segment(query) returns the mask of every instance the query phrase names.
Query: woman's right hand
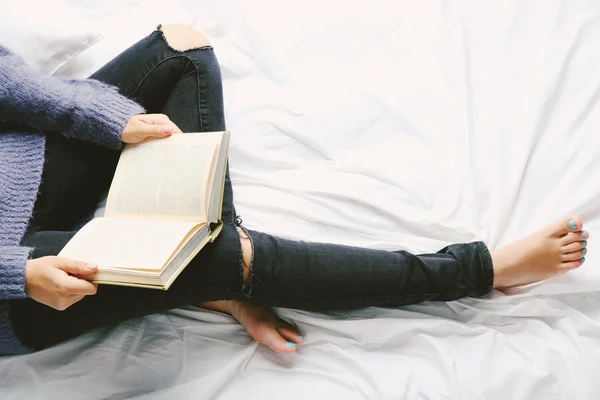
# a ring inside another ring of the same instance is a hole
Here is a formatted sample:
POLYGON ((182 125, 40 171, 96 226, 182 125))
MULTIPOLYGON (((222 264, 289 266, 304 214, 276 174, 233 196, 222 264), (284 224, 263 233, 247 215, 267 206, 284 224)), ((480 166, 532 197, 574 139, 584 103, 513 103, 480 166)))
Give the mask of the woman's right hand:
POLYGON ((91 283, 86 280, 78 277, 84 277, 97 271, 97 266, 83 262, 52 256, 48 256, 27 261, 25 273, 26 289, 28 296, 36 301, 51 307, 57 310, 62 311, 84 298, 87 295, 94 295, 97 290, 97 285, 91 283))
POLYGON ((131 117, 127 123, 121 135, 122 142, 130 144, 140 143, 149 138, 164 138, 169 136, 174 133, 182 133, 182 131, 171 121, 167 115, 161 114, 139 114, 131 117))

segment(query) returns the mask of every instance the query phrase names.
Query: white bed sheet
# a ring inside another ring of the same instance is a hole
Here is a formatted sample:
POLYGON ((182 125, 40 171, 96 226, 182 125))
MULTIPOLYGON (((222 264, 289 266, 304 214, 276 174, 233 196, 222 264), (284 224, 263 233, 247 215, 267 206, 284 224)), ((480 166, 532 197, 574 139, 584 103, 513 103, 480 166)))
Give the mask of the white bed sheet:
POLYGON ((389 310, 374 308, 347 313, 319 314, 279 310, 299 326, 308 341, 292 356, 279 356, 253 343, 230 318, 197 309, 181 310, 129 322, 116 328, 94 332, 42 353, 0 360, 0 394, 9 398, 304 398, 308 395, 320 398, 527 399, 600 399, 599 269, 594 236, 600 225, 600 188, 595 179, 600 174, 600 105, 600 4, 596 1, 533 1, 473 2, 454 0, 436 2, 376 1, 368 3, 338 0, 291 2, 266 1, 178 1, 167 7, 160 1, 96 2, 79 0, 70 2, 87 8, 105 28, 105 38, 61 69, 58 74, 84 77, 158 24, 179 20, 206 32, 215 47, 223 72, 228 129, 232 130, 231 169, 237 208, 246 226, 286 237, 419 252, 434 251, 451 242, 484 240, 492 249, 513 241, 566 214, 578 213, 591 233, 587 262, 579 271, 521 290, 511 297, 496 293, 491 300, 468 299, 447 304, 428 304, 389 310))

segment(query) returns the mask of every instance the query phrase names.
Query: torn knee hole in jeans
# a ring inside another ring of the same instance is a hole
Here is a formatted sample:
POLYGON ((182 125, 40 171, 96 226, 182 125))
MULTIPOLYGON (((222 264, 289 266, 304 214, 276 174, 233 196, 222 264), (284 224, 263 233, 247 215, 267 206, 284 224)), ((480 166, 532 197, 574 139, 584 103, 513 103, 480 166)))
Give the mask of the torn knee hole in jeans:
POLYGON ((177 53, 184 53, 196 50, 207 50, 212 49, 212 45, 205 45, 196 47, 192 47, 184 49, 179 49, 172 46, 165 34, 165 33, 162 28, 163 28, 162 24, 159 24, 156 29, 160 34, 162 39, 169 49, 177 53))
POLYGON ((236 217, 236 228, 240 237, 240 252, 239 256, 240 272, 242 283, 242 295, 245 297, 251 297, 253 285, 255 281, 259 281, 258 277, 254 274, 253 266, 254 256, 254 244, 246 229, 241 225, 242 221, 240 217, 236 217))

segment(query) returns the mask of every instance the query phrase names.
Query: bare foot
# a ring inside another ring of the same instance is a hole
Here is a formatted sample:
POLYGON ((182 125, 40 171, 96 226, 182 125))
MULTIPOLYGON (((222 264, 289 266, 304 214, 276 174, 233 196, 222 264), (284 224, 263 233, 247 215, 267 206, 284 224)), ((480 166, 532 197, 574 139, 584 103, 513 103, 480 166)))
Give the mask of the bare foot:
POLYGON ((539 281, 568 272, 581 266, 585 260, 587 242, 590 233, 582 230, 583 224, 580 218, 576 216, 566 217, 555 223, 547 226, 531 235, 512 244, 493 252, 492 257, 494 272, 494 288, 501 289, 520 286, 539 281))
POLYGON ((200 304, 200 307, 229 314, 239 321, 253 338, 258 342, 270 348, 275 352, 287 354, 296 352, 296 345, 303 343, 303 339, 291 325, 277 317, 270 308, 236 301, 232 300, 228 301, 221 301, 209 302, 200 304))

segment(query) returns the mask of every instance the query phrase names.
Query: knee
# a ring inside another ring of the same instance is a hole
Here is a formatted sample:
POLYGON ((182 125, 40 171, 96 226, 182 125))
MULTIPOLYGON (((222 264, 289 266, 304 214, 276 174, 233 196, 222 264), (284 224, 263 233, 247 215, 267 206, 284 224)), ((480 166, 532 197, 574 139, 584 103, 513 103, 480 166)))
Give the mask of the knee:
POLYGON ((166 41, 174 49, 180 51, 210 46, 210 43, 205 35, 198 31, 186 25, 180 24, 168 24, 160 28, 162 31, 166 41))

